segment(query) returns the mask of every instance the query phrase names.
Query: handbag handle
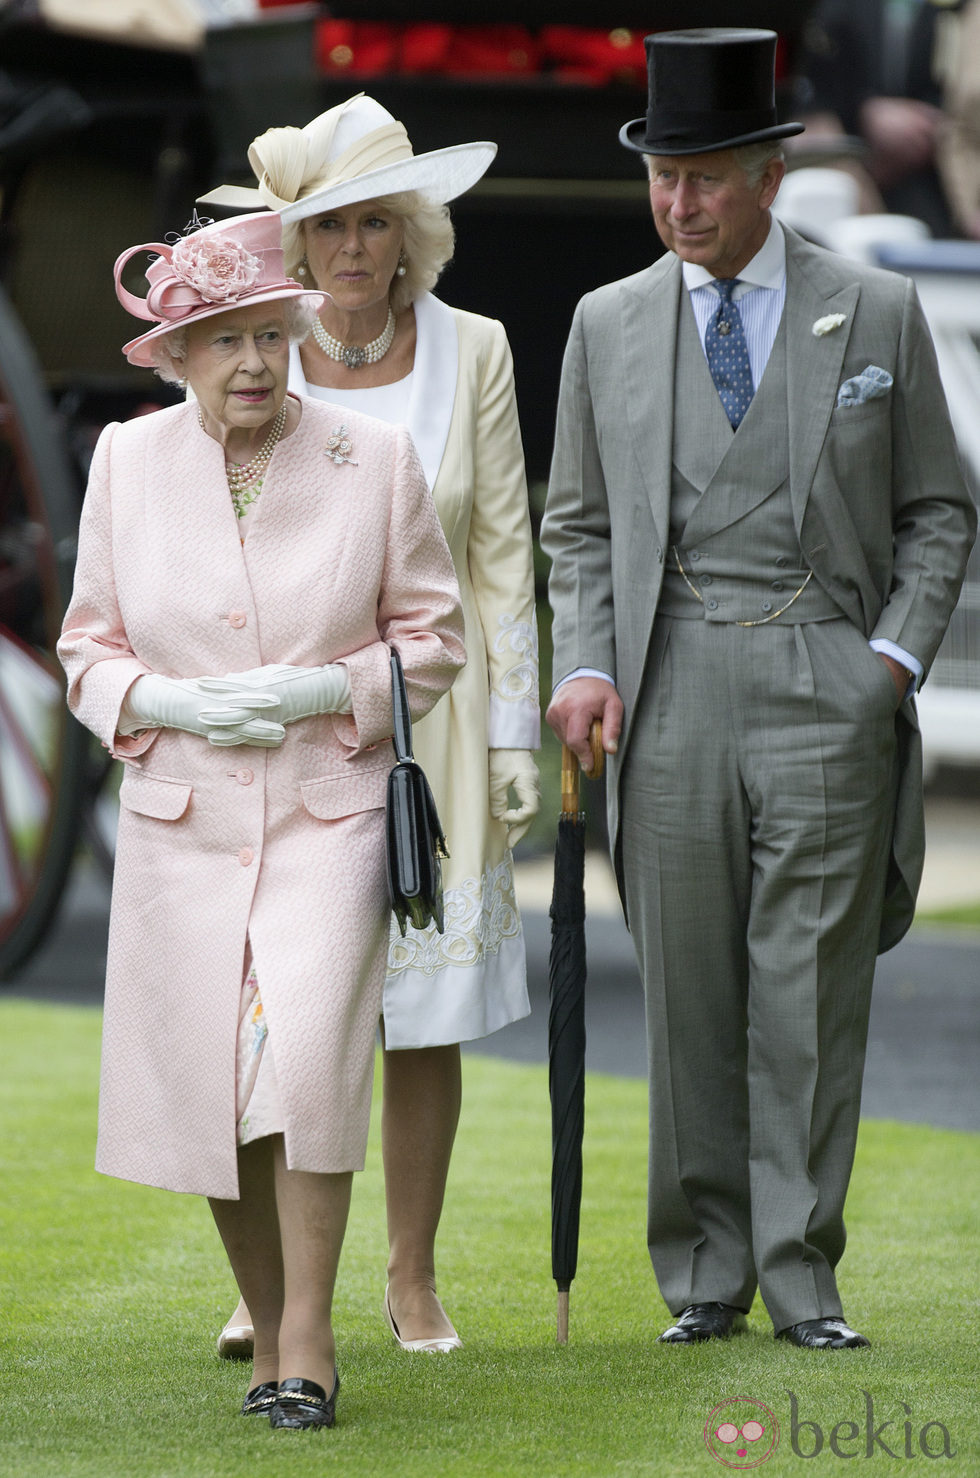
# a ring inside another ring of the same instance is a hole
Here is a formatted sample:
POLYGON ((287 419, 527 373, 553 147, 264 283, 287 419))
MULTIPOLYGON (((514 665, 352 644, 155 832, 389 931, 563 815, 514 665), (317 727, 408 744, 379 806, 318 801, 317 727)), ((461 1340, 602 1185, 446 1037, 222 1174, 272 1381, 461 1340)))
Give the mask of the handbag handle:
POLYGON ((412 735, 412 725, 407 693, 402 664, 397 648, 390 647, 390 662, 392 678, 392 694, 394 729, 393 741, 397 760, 401 763, 413 762, 412 735))

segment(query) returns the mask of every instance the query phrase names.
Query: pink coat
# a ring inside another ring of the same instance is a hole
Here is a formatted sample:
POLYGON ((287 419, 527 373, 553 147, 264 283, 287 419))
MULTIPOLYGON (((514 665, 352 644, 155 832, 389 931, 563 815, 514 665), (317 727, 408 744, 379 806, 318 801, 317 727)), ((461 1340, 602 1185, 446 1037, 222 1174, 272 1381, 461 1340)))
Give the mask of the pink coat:
POLYGON ((392 753, 388 642, 401 652, 414 715, 428 711, 465 661, 458 590, 444 537, 407 431, 304 399, 301 426, 278 446, 243 546, 227 490, 221 447, 201 431, 194 406, 182 406, 105 428, 96 450, 81 523, 75 586, 58 650, 69 678, 69 704, 80 720, 125 761, 109 939, 97 1169, 128 1179, 228 1199, 238 1195, 235 1131, 236 1038, 245 941, 251 942, 285 1113, 288 1164, 319 1173, 362 1168, 366 1144, 375 1033, 381 1003, 389 916, 384 875, 383 806, 392 753), (273 662, 312 666, 341 659, 349 670, 354 713, 296 721, 279 750, 213 747, 202 737, 165 729, 124 740, 115 733, 123 697, 135 678, 149 670, 177 677, 223 674, 273 662), (335 464, 325 448, 342 419, 353 443, 350 462, 335 464))

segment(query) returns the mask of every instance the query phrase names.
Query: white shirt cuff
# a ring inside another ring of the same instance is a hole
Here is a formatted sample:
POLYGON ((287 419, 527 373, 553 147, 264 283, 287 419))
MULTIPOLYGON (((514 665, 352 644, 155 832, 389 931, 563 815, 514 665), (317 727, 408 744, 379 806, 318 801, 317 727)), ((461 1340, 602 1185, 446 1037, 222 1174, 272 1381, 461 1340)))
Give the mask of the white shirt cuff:
POLYGON ((873 638, 869 643, 872 649, 891 657, 913 674, 906 692, 906 698, 916 692, 923 673, 923 665, 917 659, 893 642, 885 638, 873 638))
POLYGON ((615 687, 614 679, 607 673, 601 670, 589 667, 580 667, 565 676, 554 685, 552 696, 563 686, 570 681, 583 677, 595 677, 603 680, 615 687))

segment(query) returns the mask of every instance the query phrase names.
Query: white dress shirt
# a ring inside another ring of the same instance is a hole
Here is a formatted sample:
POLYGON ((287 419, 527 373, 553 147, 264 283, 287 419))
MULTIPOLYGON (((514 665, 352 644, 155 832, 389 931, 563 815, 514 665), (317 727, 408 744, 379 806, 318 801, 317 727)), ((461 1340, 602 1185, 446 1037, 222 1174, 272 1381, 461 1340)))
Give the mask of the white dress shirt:
MULTIPOLYGON (((732 295, 739 310, 748 351, 754 391, 758 388, 772 349, 784 307, 786 290, 786 263, 785 240, 782 230, 770 230, 762 248, 738 275, 738 283, 732 295)), ((684 261, 682 269, 703 349, 708 324, 719 307, 719 296, 714 286, 716 280, 705 267, 684 261)))

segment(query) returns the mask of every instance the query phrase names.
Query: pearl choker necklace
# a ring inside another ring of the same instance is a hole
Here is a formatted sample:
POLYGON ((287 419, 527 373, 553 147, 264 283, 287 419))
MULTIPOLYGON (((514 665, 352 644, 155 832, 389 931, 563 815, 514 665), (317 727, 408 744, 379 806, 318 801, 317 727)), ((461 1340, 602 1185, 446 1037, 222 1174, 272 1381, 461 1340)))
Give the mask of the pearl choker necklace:
POLYGON ((389 306, 387 322, 381 335, 363 347, 356 345, 346 345, 326 332, 318 318, 314 318, 312 330, 314 338, 325 355, 335 361, 344 363, 349 369, 357 369, 364 365, 378 362, 388 351, 394 338, 396 322, 394 313, 389 306))
MULTIPOLYGON (((256 455, 246 464, 226 463, 226 473, 231 499, 237 518, 241 519, 262 490, 265 472, 285 427, 288 401, 284 398, 266 440, 256 455)), ((203 431, 203 418, 199 409, 198 418, 203 431)))

